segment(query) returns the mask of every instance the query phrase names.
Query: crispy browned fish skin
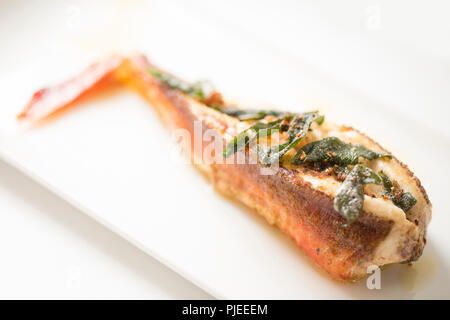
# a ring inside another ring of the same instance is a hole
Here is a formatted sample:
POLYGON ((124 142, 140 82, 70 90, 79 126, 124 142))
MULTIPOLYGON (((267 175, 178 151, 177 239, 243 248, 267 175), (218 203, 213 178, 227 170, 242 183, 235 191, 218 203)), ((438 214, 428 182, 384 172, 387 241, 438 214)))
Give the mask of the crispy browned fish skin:
MULTIPOLYGON (((218 190, 234 197, 254 209, 271 223, 276 225, 293 239, 301 249, 334 278, 347 280, 360 278, 364 276, 377 247, 391 233, 394 223, 391 219, 375 215, 364 211, 358 220, 349 227, 343 227, 345 220, 333 207, 333 197, 317 189, 300 177, 297 171, 281 167, 275 175, 261 175, 259 164, 219 164, 203 165, 197 165, 211 179, 218 190)), ((166 123, 172 127, 187 129, 194 138, 193 122, 200 119, 192 112, 190 99, 183 94, 164 85, 148 74, 147 69, 150 65, 144 57, 140 56, 126 61, 118 71, 118 76, 134 87, 155 106, 157 111, 166 123)), ((423 230, 419 235, 408 229, 403 236, 405 242, 400 244, 399 255, 405 261, 415 260, 421 255, 425 242, 425 230, 428 219, 425 219, 423 230)), ((428 205, 428 198, 419 181, 414 177, 428 205)), ((204 129, 213 128, 203 121, 204 129)), ((223 127, 227 129, 228 124, 224 122, 223 127)), ((413 177, 412 173, 408 170, 408 174, 413 177)))

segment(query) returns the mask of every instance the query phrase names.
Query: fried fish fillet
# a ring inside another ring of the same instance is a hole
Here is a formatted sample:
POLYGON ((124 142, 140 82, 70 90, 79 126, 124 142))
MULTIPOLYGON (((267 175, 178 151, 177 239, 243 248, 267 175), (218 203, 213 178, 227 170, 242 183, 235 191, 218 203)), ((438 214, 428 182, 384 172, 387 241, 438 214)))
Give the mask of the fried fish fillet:
MULTIPOLYGON (((225 144, 251 125, 251 121, 241 121, 210 107, 185 93, 170 86, 147 71, 153 67, 144 56, 138 55, 126 58, 112 57, 90 67, 97 73, 93 76, 88 72, 59 86, 70 92, 70 97, 61 97, 60 89, 50 88, 43 91, 47 96, 36 98, 36 93, 31 102, 20 115, 20 119, 40 119, 80 98, 85 91, 95 87, 99 81, 109 78, 118 79, 137 90, 157 111, 161 118, 170 128, 188 130, 192 139, 184 147, 195 166, 209 178, 217 190, 234 198, 254 209, 271 224, 275 225, 291 237, 306 254, 335 279, 353 280, 365 277, 369 266, 416 261, 421 255, 426 242, 426 229, 431 217, 431 204, 425 191, 420 182, 406 166, 394 157, 390 160, 367 161, 366 165, 375 171, 383 171, 416 199, 417 203, 406 214, 388 198, 380 195, 379 186, 366 186, 362 213, 352 225, 345 226, 346 219, 334 208, 333 201, 341 182, 331 175, 313 170, 306 166, 291 164, 294 150, 289 151, 282 159, 277 170, 272 174, 261 174, 263 167, 258 161, 247 161, 243 163, 203 161, 206 143, 195 149, 195 122, 200 123, 202 131, 213 130, 225 144)), ((337 137, 346 143, 359 144, 377 152, 389 153, 369 137, 354 129, 325 121, 322 125, 312 124, 311 130, 298 146, 327 137, 337 137)))

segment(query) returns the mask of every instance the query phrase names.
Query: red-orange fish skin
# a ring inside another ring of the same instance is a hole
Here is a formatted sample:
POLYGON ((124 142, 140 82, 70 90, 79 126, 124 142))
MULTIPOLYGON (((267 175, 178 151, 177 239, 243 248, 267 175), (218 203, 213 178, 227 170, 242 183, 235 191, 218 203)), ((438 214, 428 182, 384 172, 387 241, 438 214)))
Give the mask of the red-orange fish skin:
POLYGON ((123 61, 123 58, 119 56, 112 56, 108 58, 97 62, 90 65, 80 74, 64 82, 57 85, 41 89, 34 93, 30 101, 21 113, 16 117, 20 120, 24 120, 35 121, 46 117, 81 99, 92 91, 96 91, 104 82, 109 80, 109 76, 118 68, 123 61))

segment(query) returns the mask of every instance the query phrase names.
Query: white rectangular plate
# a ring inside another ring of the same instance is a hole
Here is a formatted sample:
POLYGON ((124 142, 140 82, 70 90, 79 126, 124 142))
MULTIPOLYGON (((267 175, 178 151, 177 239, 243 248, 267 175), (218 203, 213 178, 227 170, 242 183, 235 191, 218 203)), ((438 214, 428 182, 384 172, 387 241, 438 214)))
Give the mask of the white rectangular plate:
POLYGON ((84 2, 68 7, 58 2, 41 9, 39 21, 34 21, 34 29, 21 29, 15 19, 31 10, 27 7, 10 9, 7 23, 16 29, 1 35, 13 48, 2 53, 0 88, 7 88, 2 95, 2 107, 0 111, 0 153, 3 159, 46 186, 51 190, 218 298, 345 298, 403 299, 414 298, 450 298, 449 276, 450 254, 447 248, 450 239, 448 230, 450 206, 447 198, 450 187, 449 142, 445 136, 404 111, 379 103, 377 99, 345 86, 299 59, 291 58, 264 44, 248 39, 195 11, 169 2, 137 2, 130 6, 121 1, 105 3, 103 8, 90 7, 90 2, 84 2), (14 117, 26 102, 33 90, 71 75, 95 58, 116 50, 127 51, 131 48, 147 53, 153 62, 179 75, 191 79, 209 77, 225 94, 232 93, 234 97, 262 101, 299 111, 317 109, 326 114, 327 119, 355 126, 368 134, 407 163, 421 179, 434 205, 433 220, 429 229, 428 244, 422 259, 412 267, 401 265, 384 268, 381 274, 381 290, 369 290, 364 281, 354 284, 342 283, 331 280, 304 255, 290 239, 250 210, 215 193, 210 184, 191 166, 174 161, 172 139, 150 106, 133 92, 116 88, 89 98, 45 125, 32 129, 18 125, 14 117))

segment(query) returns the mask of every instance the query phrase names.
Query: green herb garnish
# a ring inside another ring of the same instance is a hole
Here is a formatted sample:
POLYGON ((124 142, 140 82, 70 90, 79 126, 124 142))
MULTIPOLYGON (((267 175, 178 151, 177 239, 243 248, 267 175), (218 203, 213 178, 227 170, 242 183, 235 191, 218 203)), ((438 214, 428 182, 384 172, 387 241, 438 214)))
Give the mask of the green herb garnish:
POLYGON ((412 194, 408 192, 404 192, 397 184, 392 182, 388 176, 382 171, 378 173, 383 183, 384 190, 382 195, 389 197, 394 204, 395 205, 403 210, 406 213, 418 202, 412 194))
POLYGON ((301 148, 294 158, 292 164, 313 163, 325 163, 329 165, 333 165, 344 166, 358 163, 360 157, 370 160, 386 157, 390 159, 393 158, 389 155, 376 152, 369 149, 361 145, 354 145, 348 144, 335 137, 328 137, 321 140, 310 143, 301 148))
POLYGON ((294 115, 290 123, 287 131, 288 135, 288 142, 275 146, 271 147, 263 148, 257 144, 257 151, 258 157, 260 161, 263 165, 267 166, 273 163, 280 161, 281 157, 287 153, 291 149, 299 143, 301 139, 305 137, 309 130, 312 123, 316 121, 319 125, 323 123, 324 119, 324 115, 319 115, 316 111, 314 112, 310 112, 299 114, 294 115))
POLYGON ((285 113, 285 112, 273 110, 262 110, 242 109, 233 107, 229 107, 211 106, 216 110, 226 114, 230 116, 235 117, 242 121, 259 120, 264 118, 269 115, 276 116, 274 117, 279 117, 285 113))
POLYGON ((258 122, 253 125, 247 129, 238 134, 234 139, 229 142, 223 152, 223 157, 228 157, 238 151, 239 151, 248 145, 253 141, 260 137, 269 136, 274 132, 280 130, 281 126, 282 119, 277 119, 268 123, 258 122))
MULTIPOLYGON (((171 88, 181 91, 200 101, 205 101, 212 88, 211 84, 206 81, 198 81, 191 84, 166 73, 164 73, 154 69, 148 69, 148 72, 171 88)), ((279 117, 285 113, 285 112, 273 110, 263 110, 241 109, 233 107, 225 107, 217 105, 212 105, 211 107, 216 110, 233 117, 235 117, 242 121, 259 120, 269 115, 279 117)))
POLYGON ((258 122, 242 132, 230 142, 227 145, 223 153, 224 157, 228 157, 248 145, 253 141, 260 137, 265 137, 270 136, 273 132, 278 131, 282 132, 287 131, 288 135, 288 140, 286 143, 264 149, 260 146, 256 144, 258 158, 263 165, 268 165, 277 161, 289 150, 297 144, 307 133, 312 122, 316 120, 320 125, 323 121, 324 117, 315 112, 309 112, 301 114, 293 114, 283 113, 285 116, 268 123, 258 122), (289 124, 287 125, 282 125, 283 121, 289 124))
POLYGON ((380 185, 382 182, 380 177, 372 170, 358 163, 348 175, 340 187, 337 189, 334 201, 334 209, 347 219, 345 226, 348 226, 358 219, 363 209, 364 199, 364 186, 367 184, 375 184, 380 185))
POLYGON ((198 81, 192 84, 186 82, 166 73, 164 73, 154 69, 148 69, 148 72, 171 88, 179 90, 185 93, 198 100, 202 101, 206 99, 207 94, 206 94, 208 82, 206 81, 198 81))

